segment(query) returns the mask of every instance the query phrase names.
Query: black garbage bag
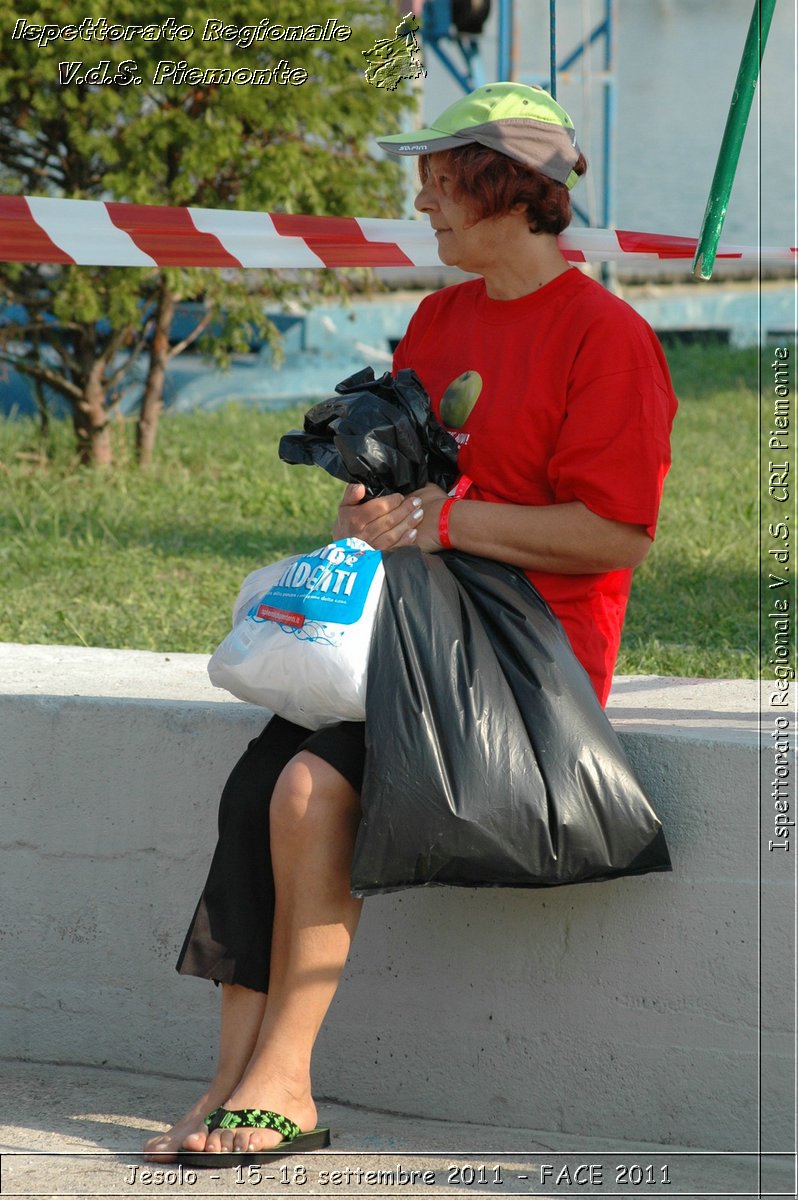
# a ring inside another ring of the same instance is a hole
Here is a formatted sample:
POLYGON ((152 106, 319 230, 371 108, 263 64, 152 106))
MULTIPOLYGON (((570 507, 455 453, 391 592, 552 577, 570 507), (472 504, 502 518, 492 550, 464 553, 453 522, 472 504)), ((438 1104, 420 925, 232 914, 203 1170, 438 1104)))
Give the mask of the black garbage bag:
POLYGON ((343 482, 366 484, 366 499, 393 493, 409 494, 431 482, 448 491, 457 477, 457 443, 432 414, 430 399, 414 371, 405 368, 394 378, 387 372, 377 380, 370 366, 336 385, 336 395, 315 405, 305 414, 303 430, 292 430, 280 439, 279 458, 291 464, 319 465, 343 482))
POLYGON ((561 625, 522 571, 456 550, 430 555, 408 547, 384 556, 385 581, 370 651, 366 703, 366 760, 362 794, 363 818, 356 841, 351 888, 358 897, 422 885, 542 887, 670 869, 670 859, 661 825, 636 779, 585 672, 576 659, 561 625))

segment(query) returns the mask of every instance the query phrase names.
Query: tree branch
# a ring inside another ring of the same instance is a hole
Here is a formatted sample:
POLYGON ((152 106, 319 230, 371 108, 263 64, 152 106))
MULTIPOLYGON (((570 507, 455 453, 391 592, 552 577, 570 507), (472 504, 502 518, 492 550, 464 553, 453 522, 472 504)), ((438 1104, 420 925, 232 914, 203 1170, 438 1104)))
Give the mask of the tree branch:
POLYGON ((175 357, 195 342, 208 327, 210 325, 214 315, 212 311, 207 311, 203 317, 191 332, 181 341, 170 348, 166 357, 168 361, 175 357))
POLYGON ((146 343, 146 333, 142 333, 135 345, 131 350, 128 359, 113 371, 107 380, 106 386, 110 389, 114 388, 119 381, 124 377, 125 373, 131 370, 136 360, 142 351, 146 343))
POLYGON ((78 400, 82 398, 83 393, 81 389, 53 371, 41 365, 30 364, 5 354, 0 349, 0 360, 14 367, 21 373, 50 384, 53 388, 69 398, 78 400))

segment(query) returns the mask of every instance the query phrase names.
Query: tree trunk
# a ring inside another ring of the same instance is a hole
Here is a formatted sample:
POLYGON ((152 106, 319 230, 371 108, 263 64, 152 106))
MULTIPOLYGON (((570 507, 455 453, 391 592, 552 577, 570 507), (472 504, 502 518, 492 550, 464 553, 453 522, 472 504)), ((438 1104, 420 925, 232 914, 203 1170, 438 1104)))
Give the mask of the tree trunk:
POLYGON ((108 421, 108 414, 105 403, 105 391, 102 381, 104 363, 96 363, 92 369, 86 382, 82 397, 78 400, 72 402, 73 414, 73 426, 75 433, 80 464, 108 467, 112 464, 112 446, 108 421))
POLYGON ((148 468, 152 462, 160 414, 163 408, 163 391, 166 366, 170 356, 169 336, 176 304, 175 297, 164 281, 161 288, 150 350, 149 365, 136 433, 136 446, 139 465, 148 468))
POLYGON ((39 432, 41 444, 49 455, 51 444, 50 438, 51 434, 50 415, 43 383, 39 378, 33 377, 32 384, 39 420, 39 432))
MULTIPOLYGON (((43 381, 37 376, 32 376, 31 381, 39 418, 39 425, 40 441, 46 454, 50 455, 52 448, 50 438, 51 431, 50 422, 50 416, 43 381)), ((41 334, 37 331, 31 339, 35 348, 37 362, 41 360, 41 334)))

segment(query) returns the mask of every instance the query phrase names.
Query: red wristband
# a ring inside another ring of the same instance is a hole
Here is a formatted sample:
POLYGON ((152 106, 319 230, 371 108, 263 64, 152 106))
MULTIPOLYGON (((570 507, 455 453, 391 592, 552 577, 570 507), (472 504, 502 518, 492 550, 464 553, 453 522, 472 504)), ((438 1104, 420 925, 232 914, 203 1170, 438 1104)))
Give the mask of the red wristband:
POLYGON ((438 526, 438 537, 441 548, 446 549, 453 549, 449 534, 449 524, 451 508, 460 499, 456 495, 446 499, 440 510, 438 526))

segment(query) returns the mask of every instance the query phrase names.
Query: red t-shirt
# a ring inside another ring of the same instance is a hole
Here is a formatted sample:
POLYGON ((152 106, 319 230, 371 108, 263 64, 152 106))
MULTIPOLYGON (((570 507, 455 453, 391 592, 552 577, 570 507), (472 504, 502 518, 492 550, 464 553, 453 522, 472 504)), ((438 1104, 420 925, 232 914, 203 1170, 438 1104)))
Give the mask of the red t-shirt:
MULTIPOLYGON (((653 537, 665 475, 670 463, 669 437, 676 404, 663 351, 649 325, 627 304, 575 268, 568 270, 540 289, 517 300, 499 301, 488 298, 482 278, 448 288, 423 299, 394 355, 394 370, 413 368, 431 396, 435 413, 459 439, 459 468, 474 481, 467 498, 522 505, 548 505, 578 500, 601 517, 643 526, 653 537)), ((631 568, 603 573, 572 575, 529 570, 528 576, 562 622, 576 655, 588 672, 603 705, 609 693, 632 576, 631 568)))

